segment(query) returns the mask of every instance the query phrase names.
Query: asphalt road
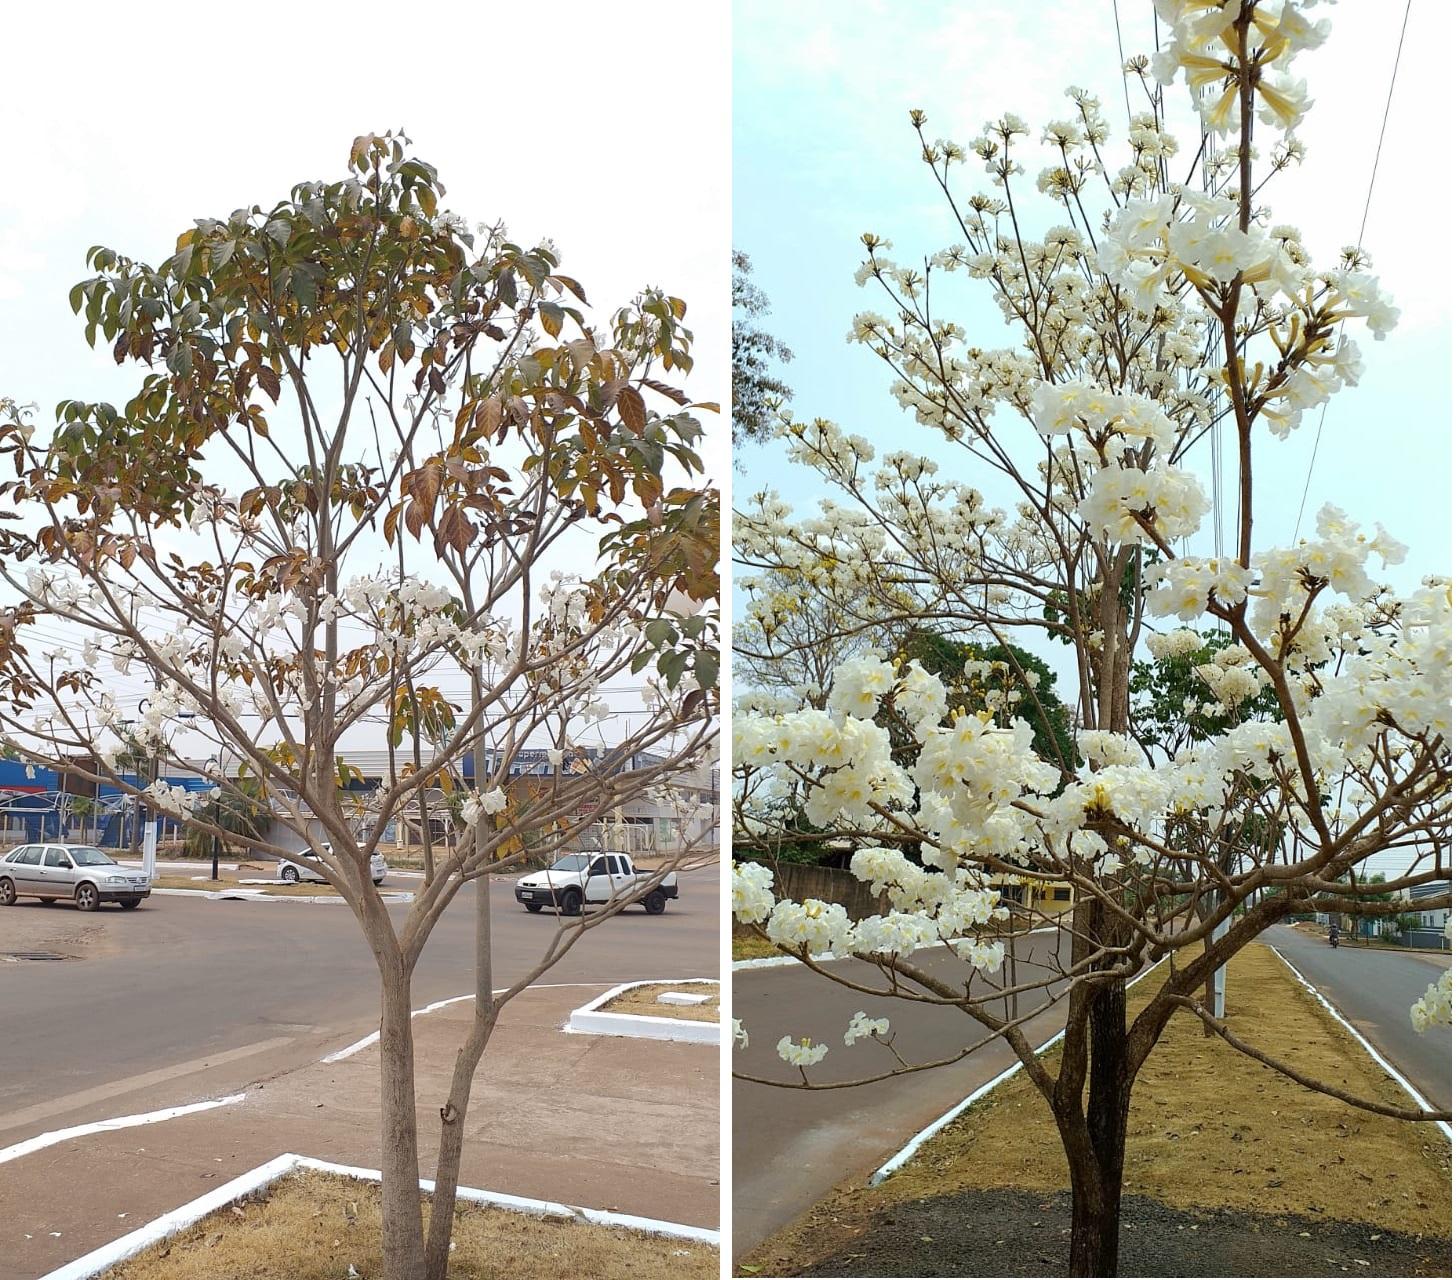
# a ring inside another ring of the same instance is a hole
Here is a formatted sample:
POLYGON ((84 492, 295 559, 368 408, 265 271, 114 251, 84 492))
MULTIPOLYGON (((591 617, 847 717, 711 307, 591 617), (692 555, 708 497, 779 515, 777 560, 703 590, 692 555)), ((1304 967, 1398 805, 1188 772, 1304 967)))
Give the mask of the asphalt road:
POLYGON ((1324 939, 1309 936, 1291 927, 1278 926, 1264 934, 1262 939, 1277 947, 1304 975, 1432 1104, 1444 1109, 1451 1108, 1452 1036, 1449 1025, 1418 1034, 1410 1023, 1409 1008, 1451 963, 1451 955, 1364 948, 1345 944, 1332 949, 1324 939))
MULTIPOLYGON (((0 951, 53 949, 69 959, 0 964, 0 1145, 64 1124, 205 1096, 311 1061, 378 1028, 377 969, 353 914, 342 904, 197 900, 154 895, 136 911, 109 909, 83 916, 72 907, 25 900, 0 912, 0 951)), ((588 932, 542 980, 547 983, 609 983, 639 978, 709 976, 718 973, 718 878, 716 868, 681 875, 682 895, 659 917, 634 908, 588 932)), ((472 990, 475 889, 467 888, 440 919, 417 967, 413 990, 414 1007, 472 990)), ((527 972, 556 932, 552 913, 528 914, 513 900, 509 881, 491 885, 497 987, 527 972)), ((397 924, 409 908, 391 907, 397 924)))
MULTIPOLYGON (((733 1092, 733 1247, 735 1258, 795 1218, 846 1177, 866 1175, 913 1134, 1016 1060, 1010 1049, 998 1039, 959 1063, 855 1087, 814 1092, 735 1080, 733 1092)), ((734 1053, 734 1071, 788 1082, 799 1076, 777 1057, 776 1045, 783 1034, 827 1044, 831 1052, 809 1075, 815 1083, 859 1079, 892 1069, 897 1063, 887 1048, 863 1039, 847 1049, 842 1036, 856 1011, 890 1019, 896 1050, 912 1064, 948 1057, 981 1037, 972 1019, 949 1016, 937 1006, 863 994, 797 966, 736 970, 733 976, 733 1012, 749 1032, 749 1046, 734 1053)), ((1062 935, 1042 934, 1024 939, 1017 949, 1019 982, 1045 976, 1051 948, 1062 935)), ((885 982, 873 965, 849 959, 832 965, 836 974, 881 990, 885 982)), ((1060 1029, 1066 1013, 1059 1004, 1028 1024, 1028 1037, 1039 1044, 1060 1029)), ((939 952, 919 952, 921 962, 963 982, 967 967, 939 952)), ((1024 1014, 1037 1003, 1035 993, 1022 996, 1024 1014)))

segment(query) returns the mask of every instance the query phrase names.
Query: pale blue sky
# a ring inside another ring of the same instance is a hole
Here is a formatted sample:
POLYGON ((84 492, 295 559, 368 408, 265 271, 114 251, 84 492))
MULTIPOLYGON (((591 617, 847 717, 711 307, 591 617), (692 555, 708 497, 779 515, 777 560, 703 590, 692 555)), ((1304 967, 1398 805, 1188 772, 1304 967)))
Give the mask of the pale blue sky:
MULTIPOLYGON (((908 264, 955 241, 954 225, 921 160, 907 116, 913 106, 929 112, 927 134, 967 142, 1002 111, 1015 111, 1034 126, 1071 114, 1063 90, 1073 83, 1098 93, 1115 133, 1127 123, 1112 5, 1073 0, 923 0, 919 3, 738 0, 734 10, 734 243, 753 258, 756 279, 774 306, 765 324, 796 352, 785 373, 799 418, 826 417, 886 448, 915 448, 965 469, 964 457, 899 410, 887 393, 891 375, 867 349, 844 341, 856 311, 888 308, 851 278, 861 258, 860 233, 870 229, 894 242, 893 258, 908 264)), ((1411 550, 1406 564, 1388 575, 1397 586, 1412 587, 1423 574, 1451 572, 1450 165, 1434 156, 1432 129, 1446 118, 1451 32, 1447 6, 1417 1, 1413 7, 1364 244, 1403 315, 1398 329, 1382 344, 1356 331, 1367 369, 1359 387, 1342 392, 1329 406, 1302 527, 1308 535, 1318 506, 1330 501, 1366 524, 1380 521, 1411 550)), ((1299 62, 1317 104, 1301 132, 1310 149, 1306 164, 1265 189, 1277 221, 1297 224, 1321 265, 1357 238, 1403 6, 1358 0, 1323 10, 1335 23, 1329 42, 1299 62)), ((1291 541, 1315 439, 1316 413, 1283 444, 1260 429, 1256 443, 1255 548, 1291 541)), ((781 445, 743 448, 734 482, 738 499, 767 484, 804 508, 821 492, 811 472, 784 467, 781 445)), ((1152 53, 1152 5, 1121 0, 1123 51, 1152 53)), ((995 309, 969 293, 962 323, 988 347, 1012 342, 995 309)), ((982 187, 974 162, 958 170, 963 194, 982 187)), ((1180 84, 1168 95, 1181 111, 1188 97, 1180 84)), ((1225 475, 1233 476, 1231 439, 1225 447, 1225 475)), ((1208 455, 1201 447, 1192 460, 1206 471, 1208 455)))
MULTIPOLYGON (((756 279, 774 304, 767 324, 797 355, 786 371, 799 417, 825 416, 877 442, 955 459, 888 397, 889 373, 867 350, 843 341, 854 312, 884 306, 852 281, 865 229, 892 239, 896 260, 910 262, 955 241, 947 209, 921 161, 907 114, 912 106, 929 112, 928 134, 967 142, 1001 111, 1014 110, 1034 126, 1070 114, 1064 88, 1074 83, 1098 93, 1115 132, 1126 120, 1112 5, 1056 0, 1007 3, 925 0, 918 4, 737 1, 734 11, 734 241, 753 258, 756 279)), ((1367 368, 1359 388, 1342 392, 1329 407, 1302 528, 1308 534, 1320 503, 1332 502, 1363 522, 1381 521, 1412 553, 1392 579, 1402 586, 1450 569, 1450 256, 1444 227, 1450 223, 1450 167, 1431 155, 1433 111, 1443 118, 1450 24, 1444 5, 1414 4, 1365 240, 1377 272, 1403 312, 1401 325, 1383 344, 1355 330, 1367 368)), ((1301 134, 1310 148, 1308 163, 1265 188, 1277 221, 1296 223, 1321 264, 1356 239, 1403 7, 1366 1, 1323 9, 1335 22, 1329 42, 1298 63, 1317 104, 1301 134)), ((1256 546, 1290 542, 1314 444, 1317 413, 1283 444, 1261 431, 1257 447, 1256 546)), ((794 501, 811 495, 804 473, 788 474, 778 445, 743 450, 735 489, 741 496, 769 480, 794 501)), ((1121 0, 1123 49, 1152 52, 1152 6, 1121 0)), ((964 316, 988 346, 1010 343, 997 312, 973 301, 964 316)), ((978 188, 977 164, 958 170, 963 193, 978 188)), ((1181 84, 1168 93, 1181 110, 1187 95, 1181 84)))

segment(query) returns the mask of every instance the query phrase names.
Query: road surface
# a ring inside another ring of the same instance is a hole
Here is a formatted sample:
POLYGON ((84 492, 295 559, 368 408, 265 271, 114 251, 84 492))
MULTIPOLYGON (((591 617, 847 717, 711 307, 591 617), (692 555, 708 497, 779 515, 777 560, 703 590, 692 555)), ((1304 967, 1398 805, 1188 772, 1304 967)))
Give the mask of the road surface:
MULTIPOLYGON (((799 1215, 845 1178, 866 1176, 909 1137, 1016 1060, 1010 1049, 998 1039, 957 1064, 851 1088, 809 1092, 735 1080, 733 1092, 733 1249, 735 1259, 799 1215)), ((777 1056, 776 1043, 785 1034, 830 1045, 830 1053, 810 1076, 816 1082, 862 1078, 891 1069, 896 1063, 888 1050, 865 1039, 846 1049, 842 1038, 854 1012, 890 1019, 897 1052, 914 1064, 951 1056, 983 1035, 971 1019, 949 1016, 941 1007, 861 994, 798 966, 742 969, 733 974, 733 1012, 750 1034, 749 1047, 734 1053, 734 1071, 788 1081, 796 1076, 777 1056)), ((1023 939, 1017 949, 1019 983, 1045 976, 1051 947, 1061 938, 1064 962, 1071 952, 1064 935, 1047 933, 1023 939)), ((1026 1031, 1033 1044, 1042 1043, 1062 1027, 1066 1012, 1060 1004, 1031 1020, 1026 1031)), ((884 987, 877 970, 863 961, 835 962, 835 972, 872 987, 884 987)), ((918 961, 964 980, 967 966, 930 951, 919 953, 918 961)), ((1035 993, 1023 996, 1022 1013, 1034 1007, 1035 993)))
MULTIPOLYGON (((316 1059, 378 1028, 377 970, 354 916, 343 903, 212 901, 155 895, 135 911, 77 912, 71 905, 24 900, 0 912, 0 950, 51 950, 67 960, 0 963, 0 1147, 62 1125, 214 1095, 316 1059)), ((718 876, 712 869, 681 874, 682 896, 657 918, 634 908, 588 932, 542 981, 601 984, 639 978, 709 976, 718 973, 718 876)), ((473 985, 474 887, 466 889, 440 919, 416 970, 413 1005, 469 993, 473 985)), ((513 901, 510 882, 495 882, 493 924, 498 987, 521 975, 538 959, 555 931, 552 913, 528 914, 513 901)), ((397 924, 409 908, 389 908, 397 924)))
POLYGON ((1444 1110, 1451 1107, 1452 1034, 1449 1025, 1418 1034, 1410 1023, 1409 1008, 1452 962, 1450 954, 1389 950, 1346 945, 1330 948, 1327 941, 1286 926, 1277 926, 1264 934, 1262 939, 1272 944, 1434 1105, 1444 1110))

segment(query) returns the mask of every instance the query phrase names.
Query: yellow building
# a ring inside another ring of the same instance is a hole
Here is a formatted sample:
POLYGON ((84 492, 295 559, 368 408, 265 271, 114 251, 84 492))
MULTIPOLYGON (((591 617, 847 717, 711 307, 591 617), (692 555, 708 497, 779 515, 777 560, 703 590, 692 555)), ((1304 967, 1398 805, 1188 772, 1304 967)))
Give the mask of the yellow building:
POLYGON ((1016 905, 1043 915, 1055 915, 1070 909, 1072 902, 1072 886, 1066 881, 1049 881, 1035 878, 997 873, 990 877, 991 886, 999 891, 1003 905, 1016 905))

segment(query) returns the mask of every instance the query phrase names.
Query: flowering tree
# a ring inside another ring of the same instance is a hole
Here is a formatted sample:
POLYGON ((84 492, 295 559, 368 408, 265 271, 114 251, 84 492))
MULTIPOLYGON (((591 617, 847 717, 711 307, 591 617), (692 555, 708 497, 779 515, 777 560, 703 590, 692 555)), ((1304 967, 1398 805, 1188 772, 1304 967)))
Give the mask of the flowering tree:
MULTIPOLYGON (((885 617, 904 618, 910 598, 937 629, 998 645, 1016 667, 1014 636, 1064 641, 1075 684, 1076 761, 1037 755, 1028 719, 951 706, 944 683, 920 664, 862 654, 840 664, 824 702, 735 720, 736 840, 770 842, 791 794, 817 828, 854 844, 853 872, 889 898, 891 910, 852 924, 838 905, 773 900, 766 868, 736 867, 733 910, 788 953, 856 990, 934 1005, 970 1022, 964 1056, 996 1037, 1010 1045, 1052 1111, 1066 1153, 1072 1193, 1071 1274, 1115 1275, 1126 1119, 1138 1071, 1175 1014, 1197 1017, 1232 1047, 1308 1086, 1379 1114, 1430 1121, 1450 1114, 1388 1105, 1314 1078, 1237 1036, 1200 997, 1207 978, 1278 919, 1316 909, 1382 916, 1399 908, 1357 875, 1371 854, 1400 851, 1410 864, 1385 890, 1449 879, 1450 585, 1439 577, 1401 595, 1372 579, 1373 562, 1398 563, 1404 549, 1325 506, 1308 541, 1256 550, 1255 459, 1299 427, 1303 415, 1361 374, 1352 325, 1384 339, 1398 315, 1355 249, 1323 268, 1311 262, 1296 229, 1271 223, 1255 193, 1303 154, 1294 132, 1309 105, 1290 63, 1327 33, 1296 4, 1159 0, 1172 37, 1157 57, 1128 63, 1148 108, 1132 118, 1122 165, 1096 98, 1073 88, 1070 116, 1045 127, 1036 189, 1053 210, 1037 235, 1020 177, 1033 146, 1026 123, 1006 114, 967 147, 926 137, 924 113, 911 113, 929 174, 948 202, 958 241, 911 267, 892 261, 889 242, 867 234, 859 281, 882 294, 889 314, 860 314, 851 334, 891 368, 898 403, 964 458, 964 476, 949 478, 914 451, 887 454, 823 421, 785 427, 789 451, 834 493, 804 522, 770 491, 735 514, 735 553, 747 566, 842 600, 879 601, 885 617), (1173 741, 1134 723, 1131 672, 1137 652, 1189 657, 1205 640, 1177 624, 1197 622, 1227 637, 1198 673, 1200 732, 1173 741), (1071 883, 1075 907, 1059 919, 1060 947, 1040 971, 1009 971, 1016 948, 991 876, 1071 883), (1209 508, 1190 449, 1219 423, 1237 439, 1239 505, 1231 555, 1187 553, 1209 508), (1002 350, 982 346, 935 307, 959 274, 984 283, 1018 340, 1002 350), (1181 183, 1160 91, 1182 74, 1204 133, 1181 183), (1054 1006, 1065 1012, 1065 1046, 1055 1069, 1038 1059, 1024 1023, 1054 1006), (974 154, 993 186, 965 197, 953 191, 952 170, 974 154), (919 744, 909 764, 898 761, 882 713, 889 707, 919 744), (1127 981, 1165 959, 1144 1008, 1128 1016, 1127 981), (871 961, 881 982, 818 965, 822 953, 871 961), (998 508, 967 481, 974 476, 1010 498, 998 508)), ((885 1056, 863 1076, 874 1080, 940 1065, 907 1060, 886 1020, 856 1017, 844 1042, 885 1056)), ((827 1046, 784 1035, 778 1052, 796 1071, 770 1083, 810 1089, 827 1046)), ((1449 974, 1412 1011, 1417 1026, 1449 1017, 1449 974)))
POLYGON ((475 1071, 504 1005, 547 971, 583 934, 652 892, 692 846, 598 913, 561 917, 537 961, 501 991, 494 990, 488 880, 522 859, 528 832, 547 857, 624 803, 663 787, 712 749, 715 740, 717 491, 694 484, 700 428, 675 380, 693 364, 681 300, 649 290, 595 328, 580 283, 562 273, 552 247, 521 248, 495 228, 478 239, 440 205, 444 187, 399 136, 358 138, 342 180, 301 183, 279 204, 196 221, 158 268, 98 247, 71 298, 91 341, 147 368, 127 405, 64 402, 49 433, 9 403, 0 439, 12 475, 0 488, 20 519, 0 526, 0 571, 15 597, 0 613, 0 726, 14 751, 130 790, 117 765, 132 739, 162 766, 198 768, 212 788, 192 795, 163 781, 146 788, 147 804, 187 817, 193 829, 271 856, 305 844, 358 920, 380 971, 384 1257, 391 1280, 445 1276, 466 1109, 475 1071), (468 883, 476 885, 475 1009, 441 1115, 434 1207, 428 1240, 421 1221, 410 980, 434 926, 468 883), (409 911, 394 920, 370 878, 370 855, 437 778, 470 776, 459 840, 435 853, 409 911), (349 802, 340 742, 363 727, 391 744, 391 769, 365 806, 349 802), (527 790, 509 783, 519 751, 545 747, 552 775, 527 790), (258 831, 223 822, 222 810, 267 795, 274 820, 258 831), (131 725, 111 673, 143 675, 154 690, 131 725), (613 714, 606 699, 620 689, 645 692, 640 712, 613 714), (470 695, 448 705, 437 683, 453 673, 470 695), (44 624, 76 639, 55 649, 32 636, 44 624))

